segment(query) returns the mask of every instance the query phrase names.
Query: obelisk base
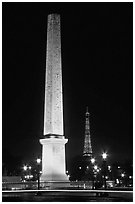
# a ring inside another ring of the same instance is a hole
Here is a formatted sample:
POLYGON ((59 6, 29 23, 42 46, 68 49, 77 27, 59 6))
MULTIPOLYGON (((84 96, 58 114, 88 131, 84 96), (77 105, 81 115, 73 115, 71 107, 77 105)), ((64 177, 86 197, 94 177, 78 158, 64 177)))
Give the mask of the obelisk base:
POLYGON ((68 140, 63 138, 57 138, 49 137, 51 138, 40 139, 40 143, 43 145, 42 148, 42 174, 40 179, 43 184, 43 182, 52 183, 64 183, 69 181, 67 174, 66 176, 65 161, 65 144, 66 144, 68 140))

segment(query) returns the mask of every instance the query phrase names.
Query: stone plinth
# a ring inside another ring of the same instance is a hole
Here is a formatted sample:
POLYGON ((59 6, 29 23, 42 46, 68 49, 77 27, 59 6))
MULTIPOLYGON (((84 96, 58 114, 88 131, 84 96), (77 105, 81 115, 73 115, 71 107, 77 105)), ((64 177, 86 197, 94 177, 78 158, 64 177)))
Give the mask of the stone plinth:
POLYGON ((66 174, 65 161, 65 144, 66 144, 68 140, 63 138, 48 138, 44 139, 41 139, 40 142, 42 145, 42 170, 41 181, 68 181, 68 178, 66 174))

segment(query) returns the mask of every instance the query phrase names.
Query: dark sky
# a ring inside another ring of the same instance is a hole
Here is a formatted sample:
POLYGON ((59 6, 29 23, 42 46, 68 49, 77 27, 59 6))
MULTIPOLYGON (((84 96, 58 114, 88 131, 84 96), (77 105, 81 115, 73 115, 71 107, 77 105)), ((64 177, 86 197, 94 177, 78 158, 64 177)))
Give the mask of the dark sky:
POLYGON ((132 22, 132 3, 88 3, 3 3, 2 15, 3 49, 2 53, 3 65, 3 149, 8 149, 9 152, 15 156, 22 156, 24 160, 32 160, 41 154, 41 146, 38 140, 43 137, 44 98, 44 87, 46 56, 46 45, 47 15, 51 13, 59 13, 61 17, 62 56, 64 115, 64 126, 65 137, 70 140, 66 146, 67 162, 77 155, 82 154, 83 150, 86 106, 89 106, 92 145, 95 156, 100 155, 103 149, 107 150, 109 155, 110 160, 132 159, 132 141, 133 137, 132 128, 132 66, 133 55, 132 50, 133 39, 132 22))

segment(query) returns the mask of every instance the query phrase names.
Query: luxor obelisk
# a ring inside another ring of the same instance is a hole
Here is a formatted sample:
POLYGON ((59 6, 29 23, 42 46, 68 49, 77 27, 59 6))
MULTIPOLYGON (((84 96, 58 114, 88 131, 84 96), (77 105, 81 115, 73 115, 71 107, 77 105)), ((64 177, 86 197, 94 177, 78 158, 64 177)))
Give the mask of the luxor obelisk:
POLYGON ((44 118, 44 138, 39 140, 42 145, 42 170, 41 181, 68 181, 68 178, 66 174, 65 150, 65 145, 68 140, 64 138, 63 123, 63 105, 62 82, 62 77, 61 54, 61 46, 60 23, 60 15, 56 14, 50 14, 48 16, 47 39, 46 65, 45 89, 45 95, 44 118))

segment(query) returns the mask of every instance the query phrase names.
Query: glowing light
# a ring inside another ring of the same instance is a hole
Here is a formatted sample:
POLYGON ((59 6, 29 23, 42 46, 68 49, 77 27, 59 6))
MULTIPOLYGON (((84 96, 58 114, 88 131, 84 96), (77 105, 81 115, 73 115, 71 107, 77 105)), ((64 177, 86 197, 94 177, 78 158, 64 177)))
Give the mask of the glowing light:
POLYGON ((36 160, 39 165, 41 163, 41 159, 39 158, 36 160))
POLYGON ((111 166, 108 166, 108 170, 111 170, 111 166))
POLYGON ((27 166, 25 166, 27 165, 23 166, 24 171, 28 170, 27 169, 27 166))
POLYGON ((129 176, 130 180, 132 177, 133 176, 129 176))
POLYGON ((118 169, 120 169, 120 166, 118 166, 118 169))
POLYGON ((89 166, 87 166, 87 169, 89 169, 89 166))
POLYGON ((111 182, 110 185, 111 189, 113 186, 113 184, 111 182))
POLYGON ((96 171, 98 169, 97 165, 95 165, 94 168, 96 171))
POLYGON ((81 166, 78 168, 81 169, 81 166))
POLYGON ((121 177, 124 177, 126 175, 123 173, 122 172, 121 177))
POLYGON ((30 171, 32 167, 31 166, 27 167, 29 168, 30 171))
POLYGON ((95 163, 95 159, 93 157, 91 160, 92 165, 93 164, 95 163))
POLYGON ((116 183, 119 184, 119 179, 116 179, 116 183))
POLYGON ((102 153, 102 158, 105 160, 107 157, 107 153, 103 152, 105 153, 102 153))

